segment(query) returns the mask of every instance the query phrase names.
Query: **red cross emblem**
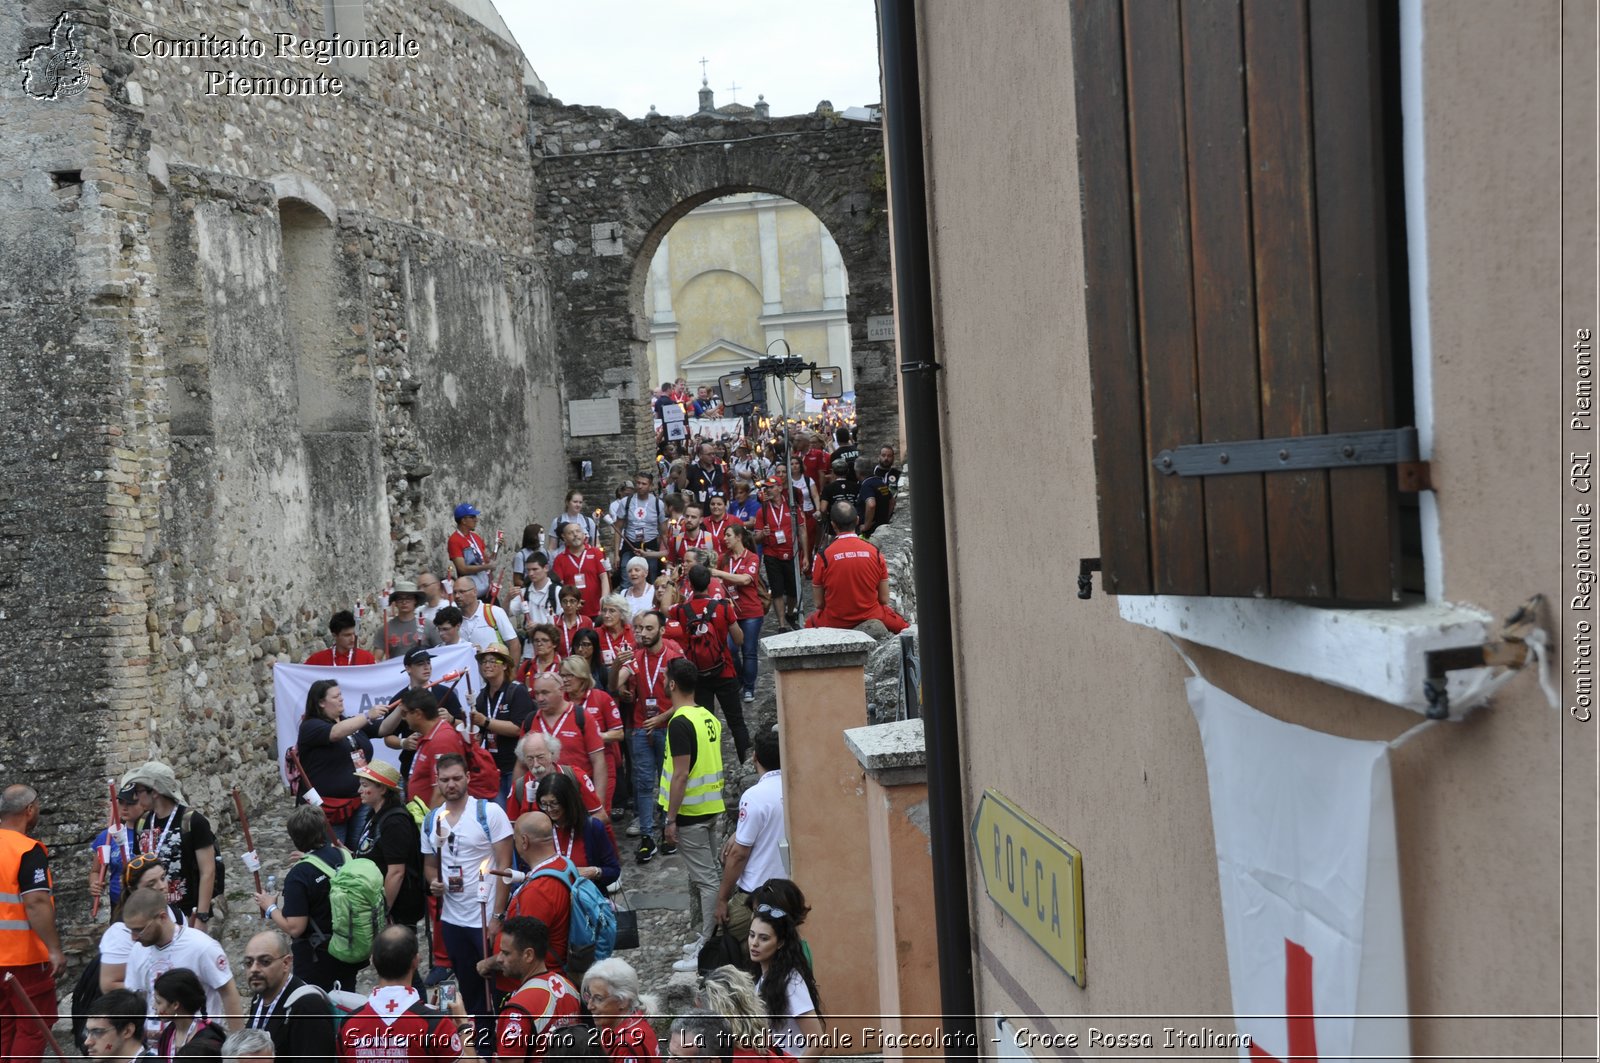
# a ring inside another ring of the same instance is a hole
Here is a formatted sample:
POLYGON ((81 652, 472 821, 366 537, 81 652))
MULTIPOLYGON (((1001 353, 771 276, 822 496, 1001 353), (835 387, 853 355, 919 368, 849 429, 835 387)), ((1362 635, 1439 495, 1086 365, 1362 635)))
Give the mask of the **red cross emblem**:
POLYGON ((398 1000, 390 999, 384 1006, 386 1011, 392 1014, 398 1009, 398 1000))

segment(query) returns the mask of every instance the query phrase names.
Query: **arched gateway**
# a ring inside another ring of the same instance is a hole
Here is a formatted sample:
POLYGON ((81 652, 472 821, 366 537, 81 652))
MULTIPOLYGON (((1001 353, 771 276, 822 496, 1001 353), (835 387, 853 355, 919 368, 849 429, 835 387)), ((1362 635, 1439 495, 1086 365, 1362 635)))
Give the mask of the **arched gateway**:
POLYGON ((768 120, 704 112, 685 118, 630 119, 611 109, 576 106, 536 97, 531 100, 531 125, 542 236, 550 265, 553 322, 564 383, 564 433, 573 481, 579 461, 589 460, 602 484, 613 485, 655 454, 646 375, 649 326, 643 311, 651 257, 673 223, 700 204, 732 192, 759 191, 780 195, 809 209, 831 232, 849 276, 847 308, 861 437, 866 446, 897 440, 898 392, 892 339, 869 339, 869 319, 891 315, 889 249, 880 125, 844 119, 830 111, 768 120))

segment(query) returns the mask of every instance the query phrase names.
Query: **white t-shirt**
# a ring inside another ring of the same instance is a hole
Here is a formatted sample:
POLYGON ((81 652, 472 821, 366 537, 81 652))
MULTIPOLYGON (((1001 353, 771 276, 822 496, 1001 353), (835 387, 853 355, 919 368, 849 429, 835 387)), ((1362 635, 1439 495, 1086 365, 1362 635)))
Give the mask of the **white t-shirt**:
MULTIPOLYGON (((483 926, 478 897, 478 886, 485 860, 491 870, 495 867, 493 844, 511 837, 512 827, 504 811, 492 801, 469 797, 460 814, 451 814, 444 805, 430 816, 432 824, 425 823, 421 841, 422 854, 439 856, 439 876, 447 885, 442 901, 441 919, 454 925, 475 928, 483 926), (477 810, 480 803, 484 805, 484 816, 490 831, 485 836, 477 810)), ((487 896, 492 916, 497 878, 488 876, 487 896)))
POLYGON ((464 618, 461 628, 461 637, 482 649, 499 642, 508 645, 516 636, 516 632, 504 610, 496 607, 492 609, 493 621, 492 625, 485 613, 492 608, 488 602, 480 602, 478 608, 473 616, 464 618))
MULTIPOLYGON (((786 987, 786 1014, 780 1018, 775 1016, 770 1019, 772 1034, 769 1044, 773 1047, 782 1049, 791 1055, 798 1056, 805 1048, 803 1032, 794 1017, 816 1011, 816 1006, 799 971, 791 971, 786 987)), ((758 993, 764 978, 757 982, 758 993)))
MULTIPOLYGON (((172 939, 164 948, 134 944, 128 957, 125 984, 128 989, 143 993, 150 1009, 146 1025, 148 1032, 154 1019, 154 982, 169 970, 188 969, 194 973, 205 988, 205 1005, 208 1016, 222 1017, 224 1007, 220 990, 234 980, 225 951, 221 944, 201 931, 179 924, 172 939)), ((155 1021, 155 1028, 158 1033, 161 1022, 155 1021)))
POLYGON ((770 879, 788 877, 782 862, 780 845, 785 833, 781 771, 774 770, 766 773, 740 798, 735 840, 751 849, 747 863, 737 882, 738 888, 751 893, 770 879))
POLYGON ((622 595, 628 602, 630 610, 630 621, 641 614, 654 608, 655 598, 655 587, 647 581, 641 587, 643 594, 635 595, 631 589, 623 590, 622 595))

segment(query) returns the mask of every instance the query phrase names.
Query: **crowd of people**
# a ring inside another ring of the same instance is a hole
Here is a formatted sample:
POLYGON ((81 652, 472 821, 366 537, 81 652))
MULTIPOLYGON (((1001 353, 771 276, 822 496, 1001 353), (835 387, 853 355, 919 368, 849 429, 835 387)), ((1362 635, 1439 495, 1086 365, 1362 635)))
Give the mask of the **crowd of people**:
MULTIPOLYGON (((891 446, 862 459, 850 425, 836 424, 831 454, 822 431, 793 430, 794 460, 782 462, 781 431, 770 425, 739 439, 664 442, 656 468, 642 470, 601 509, 573 490, 549 525, 528 524, 515 551, 479 532, 480 510, 460 503, 441 567, 392 583, 365 631, 363 609, 336 611, 327 624, 332 644, 306 658, 330 671, 311 685, 287 765, 296 803, 285 824, 294 859, 280 885, 253 852, 235 855, 234 866, 256 876, 261 931, 233 958, 210 933, 228 869, 207 816, 187 804, 173 768, 157 760, 128 768, 115 788, 113 825, 94 840, 93 903, 110 905, 110 921, 73 994, 74 1039, 93 1058, 523 1059, 592 1056, 642 1062, 663 1056, 814 1055, 821 1048, 822 1005, 800 929, 810 908, 784 871, 781 757, 775 729, 751 732, 743 713, 756 693, 758 640, 769 618, 780 632, 801 624, 800 572, 810 573, 814 625, 849 627, 875 619, 894 632, 906 624, 890 606, 887 565, 866 537, 892 519, 900 472, 891 446), (674 1021, 666 1051, 646 1018, 652 1007, 636 970, 618 955, 594 899, 615 895, 627 848, 637 864, 680 854, 695 932, 673 969, 699 973, 697 1008, 674 1021), (339 669, 398 658, 407 680, 390 701, 352 712, 338 682, 339 669), (467 698, 432 674, 435 648, 470 643, 484 683, 467 698), (753 773, 726 841, 725 785, 748 765, 753 773), (369 966, 377 986, 362 998, 352 993, 369 966), (242 965, 252 1003, 241 1000, 234 964, 242 965), (724 728, 738 761, 724 765, 724 728)), ((17 783, 0 792, 0 983, 39 1014, 0 1024, 0 1059, 40 1059, 58 1010, 56 979, 65 968, 36 790, 17 783)))

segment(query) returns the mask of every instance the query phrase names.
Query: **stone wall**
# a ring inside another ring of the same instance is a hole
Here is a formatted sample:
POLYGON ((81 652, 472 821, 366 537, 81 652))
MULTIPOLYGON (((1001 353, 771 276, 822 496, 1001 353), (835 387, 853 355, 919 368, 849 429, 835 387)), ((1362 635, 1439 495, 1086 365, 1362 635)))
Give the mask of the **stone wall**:
POLYGON ((645 373, 648 324, 642 313, 650 259, 673 222, 703 202, 737 191, 768 191, 800 203, 823 220, 839 247, 849 278, 848 311, 863 449, 898 440, 898 405, 893 343, 867 341, 867 317, 892 312, 881 127, 839 118, 830 112, 770 119, 744 119, 709 113, 671 119, 657 114, 635 121, 616 111, 532 97, 530 125, 542 220, 541 246, 548 248, 557 341, 567 399, 617 399, 621 408, 621 434, 567 439, 570 454, 592 458, 601 484, 616 484, 655 453, 645 373))
MULTIPOLYGON (((81 946, 88 839, 104 820, 104 778, 150 756, 173 762, 191 800, 223 828, 223 849, 238 852, 227 788, 238 782, 253 805, 280 795, 272 735, 271 666, 324 645, 326 616, 425 564, 441 565, 452 505, 469 498, 513 541, 525 521, 556 508, 564 478, 556 364, 546 279, 536 259, 519 54, 446 2, 366 4, 367 36, 406 30, 426 42, 419 61, 371 61, 359 91, 341 98, 250 99, 204 96, 199 61, 129 59, 127 34, 153 25, 172 38, 247 25, 266 35, 283 16, 302 32, 320 33, 321 5, 209 4, 99 2, 79 15, 87 89, 53 101, 24 97, 17 78, 0 78, 0 229, 8 254, 0 272, 0 301, 12 312, 0 338, 0 394, 24 421, 0 443, 0 492, 11 518, 0 544, 0 639, 27 650, 0 708, 0 782, 29 781, 45 794, 44 838, 57 853, 62 921, 81 946)), ((31 0, 0 11, 0 54, 21 55, 49 40, 59 7, 31 0)))

